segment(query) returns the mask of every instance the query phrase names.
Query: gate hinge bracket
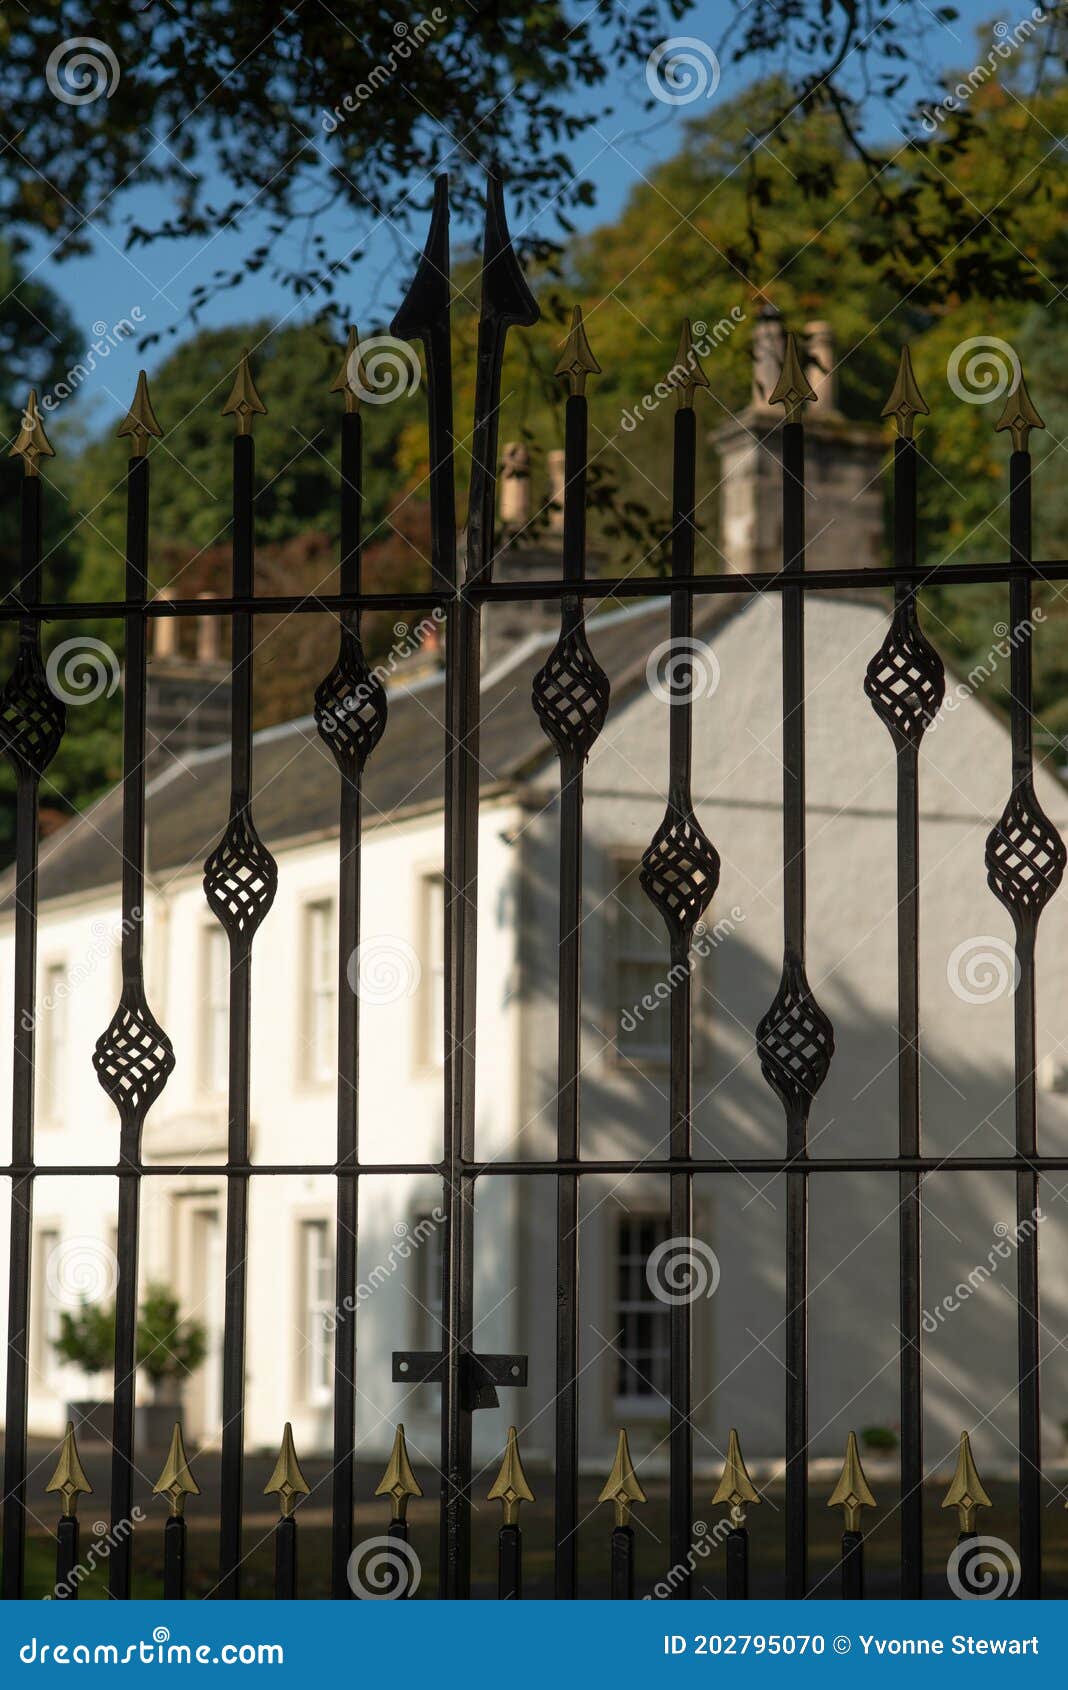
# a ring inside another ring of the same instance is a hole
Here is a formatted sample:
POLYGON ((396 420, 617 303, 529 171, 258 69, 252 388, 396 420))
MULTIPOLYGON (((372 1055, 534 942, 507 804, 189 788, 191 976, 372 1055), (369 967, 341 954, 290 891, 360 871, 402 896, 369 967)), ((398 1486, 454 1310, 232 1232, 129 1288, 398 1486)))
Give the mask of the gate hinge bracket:
MULTIPOLYGON (((478 1354, 461 1348, 458 1361, 462 1407, 468 1412, 499 1406, 497 1386, 523 1387, 527 1382, 528 1357, 505 1354, 478 1354)), ((443 1382, 446 1370, 446 1358, 442 1352, 393 1352, 393 1381, 397 1383, 419 1384, 443 1382)))

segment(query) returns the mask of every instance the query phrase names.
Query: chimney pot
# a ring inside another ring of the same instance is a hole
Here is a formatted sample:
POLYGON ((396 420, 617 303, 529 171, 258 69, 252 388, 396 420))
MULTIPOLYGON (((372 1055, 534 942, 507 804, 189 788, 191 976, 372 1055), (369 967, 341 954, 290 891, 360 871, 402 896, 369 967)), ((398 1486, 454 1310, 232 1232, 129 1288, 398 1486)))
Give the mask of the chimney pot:
MULTIPOLYGON (((220 660, 220 633, 219 618, 212 616, 205 616, 197 619, 196 657, 198 662, 205 664, 214 664, 220 660)), ((202 600, 211 598, 215 595, 202 591, 197 597, 202 600)))
POLYGON ((769 407, 769 397, 779 379, 785 353, 785 333, 780 313, 770 302, 765 302, 758 315, 754 327, 752 343, 752 405, 766 411, 769 407))
POLYGON ((565 474, 565 452, 561 449, 554 449, 547 453, 546 460, 549 479, 550 494, 549 503, 550 509, 549 526, 551 533, 561 533, 563 529, 565 474))
POLYGON ((807 355, 807 375, 817 396, 811 410, 821 414, 837 409, 837 388, 834 340, 830 323, 822 320, 805 324, 805 332, 807 355))
MULTIPOLYGON (((178 652, 178 618, 160 617, 154 620, 153 656, 158 660, 166 660, 174 658, 178 652)), ((169 590, 163 588, 156 596, 158 600, 169 601, 173 596, 169 590)))

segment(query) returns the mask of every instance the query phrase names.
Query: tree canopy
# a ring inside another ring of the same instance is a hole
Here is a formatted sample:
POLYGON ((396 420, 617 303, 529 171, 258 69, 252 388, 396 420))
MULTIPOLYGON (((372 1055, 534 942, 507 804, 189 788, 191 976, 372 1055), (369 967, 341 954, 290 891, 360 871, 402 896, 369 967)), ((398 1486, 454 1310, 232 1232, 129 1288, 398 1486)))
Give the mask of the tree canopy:
MULTIPOLYGON (((746 403, 753 315, 770 298, 792 326, 827 317, 836 331, 842 404, 848 416, 875 423, 891 386, 899 348, 907 340, 931 414, 922 426, 922 555, 938 563, 1006 555, 1006 437, 995 435, 996 409, 962 402, 946 381, 953 352, 971 338, 994 338, 1014 346, 1049 430, 1034 438, 1038 555, 1064 555, 1068 520, 1060 463, 1068 413, 1050 378, 1068 341, 1058 281, 1065 269, 1067 184, 1056 137, 1068 133, 1068 93, 1052 34, 1037 33, 968 90, 968 100, 904 146, 859 150, 834 102, 812 96, 780 130, 776 116, 797 92, 796 78, 777 77, 710 105, 686 125, 678 152, 638 183, 619 217, 549 253, 529 255, 527 268, 544 309, 541 323, 508 340, 500 436, 531 445, 536 504, 547 496, 545 454, 562 442, 563 385, 552 377, 570 305, 579 302, 603 373, 590 381, 594 541, 614 566, 657 570, 668 519, 671 406, 665 403, 627 424, 674 360, 681 317, 705 322, 712 332, 703 420, 700 568, 718 568, 715 451, 706 434, 746 403), (903 244, 896 219, 907 216, 910 234, 903 244)), ((153 396, 166 436, 153 455, 152 581, 184 594, 224 588, 228 573, 230 423, 219 415, 241 349, 248 344, 268 414, 257 421, 259 578, 264 591, 330 586, 337 556, 337 399, 327 392, 340 361, 344 318, 334 309, 317 321, 308 318, 276 329, 261 320, 196 331, 172 349, 153 375, 153 396)), ((421 391, 365 411, 368 573, 377 587, 427 584, 426 434, 421 391)), ((50 464, 52 525, 65 543, 77 597, 112 597, 122 582, 124 444, 110 435, 50 464)), ((330 659, 334 631, 318 618, 302 618, 300 631, 268 628, 258 663, 257 719, 263 722, 306 709, 312 686, 330 659)), ((118 696, 72 713, 68 739, 49 777, 54 797, 82 805, 118 774, 118 696)), ((988 652, 1006 593, 935 587, 926 594, 933 632, 966 669, 988 652)), ((478 304, 477 263, 461 251, 456 260, 454 330, 460 511, 469 460, 478 304)), ((1058 625, 1036 643, 1036 706, 1041 732, 1068 737, 1061 593, 1043 589, 1044 610, 1058 625)), ((19 376, 47 365, 48 344, 12 332, 19 376)), ((56 324, 59 367, 71 356, 70 324, 42 291, 35 314, 56 324)), ((751 0, 747 29, 776 11, 800 28, 805 6, 767 8, 751 0)), ((508 189, 512 211, 530 184, 522 165, 508 189)), ((392 616, 368 630, 373 645, 391 638, 392 616)), ((1003 694, 1008 675, 1002 663, 990 681, 990 697, 1003 694)), ((0 29, 22 30, 21 18, 3 16, 0 29)))

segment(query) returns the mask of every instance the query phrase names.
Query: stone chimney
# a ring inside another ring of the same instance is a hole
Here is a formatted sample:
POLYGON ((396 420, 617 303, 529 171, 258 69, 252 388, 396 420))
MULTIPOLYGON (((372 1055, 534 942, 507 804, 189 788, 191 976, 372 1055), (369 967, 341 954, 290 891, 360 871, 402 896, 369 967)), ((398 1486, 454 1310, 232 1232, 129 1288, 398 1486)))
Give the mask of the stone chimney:
MULTIPOLYGON (((219 617, 198 617, 190 628, 188 618, 162 617, 150 619, 152 634, 147 668, 146 721, 147 760, 154 775, 170 762, 180 761, 187 752, 224 742, 229 736, 231 695, 230 664, 221 654, 222 623, 219 617)), ((158 596, 165 599, 174 596, 165 589, 158 596)))
MULTIPOLYGON (((807 324, 803 337, 806 371, 817 399, 806 407, 807 565, 810 569, 875 566, 886 560, 886 540, 881 470, 885 454, 884 432, 876 421, 858 423, 847 420, 838 409, 833 338, 830 324, 823 320, 807 324)), ((782 563, 780 430, 783 419, 782 407, 767 403, 780 374, 785 348, 785 328, 777 307, 765 301, 753 327, 751 400, 739 416, 720 426, 711 437, 720 454, 721 478, 719 547, 725 569, 748 573, 778 570, 782 563)))

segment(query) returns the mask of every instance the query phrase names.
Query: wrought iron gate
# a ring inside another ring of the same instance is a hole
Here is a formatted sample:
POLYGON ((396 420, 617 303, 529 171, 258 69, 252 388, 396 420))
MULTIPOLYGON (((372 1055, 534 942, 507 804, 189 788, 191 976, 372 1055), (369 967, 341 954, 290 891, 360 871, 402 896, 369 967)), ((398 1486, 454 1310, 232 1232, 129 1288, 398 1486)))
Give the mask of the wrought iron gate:
MULTIPOLYGON (((64 734, 64 707, 48 687, 40 641, 45 619, 123 617, 125 648, 122 997, 93 1062, 119 1116, 118 1164, 46 1169, 73 1176, 119 1175, 110 1592, 131 1594, 132 1504, 139 1205, 143 1179, 181 1170, 141 1158, 142 1125, 175 1065, 172 1047, 146 1000, 142 965, 147 625, 155 617, 225 616, 231 623, 233 698, 230 821, 205 866, 204 894, 229 938, 231 969, 227 1161, 197 1168, 227 1182, 219 1595, 238 1595, 241 1554, 248 1195, 251 1175, 329 1173, 335 1179, 338 1238, 356 1236, 358 1183, 390 1173, 424 1173, 442 1179, 446 1205, 441 1353, 398 1353, 394 1378, 441 1382, 440 1594, 457 1599, 470 1594, 472 1417, 496 1390, 525 1381, 524 1357, 477 1354, 473 1342, 475 1183, 504 1176, 553 1182, 556 1194, 555 1592, 562 1599, 578 1593, 578 1193, 584 1176, 635 1172, 638 1162, 582 1157, 579 1062, 583 765, 609 711, 609 685, 585 638, 588 605, 663 593, 659 577, 589 578, 586 571, 587 374, 596 369, 578 313, 557 372, 567 383, 562 580, 493 581, 499 401, 505 336, 539 317, 509 240, 499 181, 488 184, 469 513, 463 573, 457 565, 447 182, 438 181, 427 247, 392 330, 424 346, 430 443, 431 581, 429 591, 367 595, 361 580, 362 423, 352 378, 355 337, 334 389, 343 397, 340 590, 334 595, 256 597, 254 578, 254 417, 264 409, 245 358, 225 409, 233 418, 233 580, 229 598, 168 601, 148 596, 149 441, 160 432, 143 377, 121 432, 130 439, 125 593, 120 602, 45 603, 41 576, 41 461, 52 452, 33 396, 13 451, 23 458, 21 568, 2 613, 20 626, 18 656, 0 707, 1 743, 17 774, 16 948, 10 1257, 3 1536, 3 1594, 21 1595, 24 1575, 31 1221, 34 1187, 34 1035, 39 783, 64 734), (360 937, 361 776, 370 755, 389 756, 386 694, 362 653, 361 611, 440 611, 446 624, 445 800, 446 978, 443 1161, 429 1164, 361 1162, 357 1137, 359 1002, 344 965, 360 937), (252 1163, 248 1138, 252 942, 274 899, 278 872, 251 813, 253 615, 332 612, 342 623, 338 660, 315 694, 315 718, 340 770, 337 1160, 326 1168, 252 1163), (532 704, 561 764, 558 1109, 554 1161, 478 1161, 474 1129, 480 618, 484 606, 524 598, 560 603, 560 639, 535 681, 532 704)), ((690 703, 671 710, 666 815, 643 858, 642 885, 665 923, 671 952, 669 1147, 640 1168, 669 1177, 671 1232, 693 1235, 693 1178, 741 1171, 786 1175, 786 1589, 793 1598, 806 1594, 808 1466, 807 1212, 809 1180, 847 1172, 896 1173, 900 1183, 901 1595, 922 1595, 921 1183, 936 1168, 1013 1172, 1020 1222, 1035 1212, 1039 1175, 1068 1167, 1068 1157, 1040 1157, 1036 1141, 1034 950, 1038 917, 1062 878, 1066 853, 1032 788, 1030 601, 1034 578, 1068 579, 1068 563, 1032 564, 1028 432, 1041 424, 1021 381, 998 426, 1012 431, 1009 558, 951 570, 954 583, 1007 582, 1013 627, 1011 796, 986 848, 990 887, 1014 919, 1020 982, 1015 1002, 1015 1155, 932 1160, 921 1143, 918 990, 918 790, 921 742, 943 699, 943 666, 919 626, 915 593, 931 572, 917 560, 915 418, 925 411, 906 352, 885 414, 895 420, 893 566, 805 573, 804 405, 813 395, 791 336, 773 402, 781 404, 783 562, 773 574, 700 575, 694 571, 696 388, 706 384, 686 327, 677 363, 670 590, 671 639, 685 650, 700 594, 778 594, 782 609, 784 934, 781 986, 755 1034, 763 1073, 785 1111, 783 1153, 742 1161, 692 1154, 690 941, 716 890, 720 861, 692 809, 690 703), (812 995, 805 973, 805 594, 875 585, 894 589, 888 637, 868 668, 866 692, 891 737, 897 770, 899 1145, 896 1157, 810 1158, 807 1116, 833 1056, 833 1028, 812 995)), ((1018 1245, 1020 1594, 1041 1590, 1037 1235, 1018 1245)), ((670 1564, 680 1570, 670 1594, 689 1596, 693 1516, 692 1307, 678 1301, 670 1312, 670 1564)), ((355 1322, 338 1325, 333 1358, 332 1594, 345 1599, 354 1542, 355 1322)), ((732 1510, 726 1550, 728 1593, 747 1594, 746 1505, 754 1496, 734 1434, 717 1500, 732 1510)), ((634 1591, 630 1505, 642 1496, 623 1437, 604 1496, 617 1506, 611 1553, 613 1595, 634 1591)), ((501 1595, 520 1594, 519 1504, 528 1493, 514 1441, 494 1492, 502 1501, 501 1595)), ((294 1594, 299 1466, 288 1431, 273 1483, 283 1506, 277 1536, 279 1594, 294 1594)), ((871 1498, 853 1444, 836 1495, 844 1510, 842 1592, 861 1594, 860 1508, 871 1498)), ((183 1593, 184 1499, 193 1486, 179 1434, 159 1487, 173 1507, 167 1529, 166 1594, 183 1593)), ((58 1470, 60 1584, 78 1560, 76 1501, 84 1480, 72 1438, 58 1470)), ((413 1481, 401 1439, 380 1491, 392 1498, 398 1557, 413 1481)), ((984 1496, 964 1440, 952 1499, 967 1535, 984 1496)), ((356 1307, 356 1254, 337 1249, 336 1304, 356 1307)))

